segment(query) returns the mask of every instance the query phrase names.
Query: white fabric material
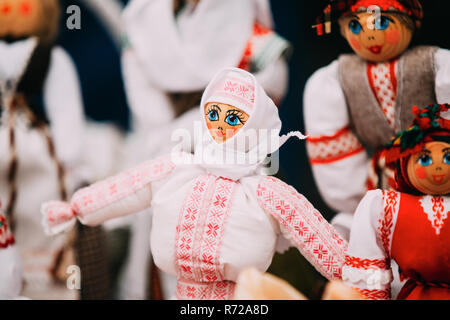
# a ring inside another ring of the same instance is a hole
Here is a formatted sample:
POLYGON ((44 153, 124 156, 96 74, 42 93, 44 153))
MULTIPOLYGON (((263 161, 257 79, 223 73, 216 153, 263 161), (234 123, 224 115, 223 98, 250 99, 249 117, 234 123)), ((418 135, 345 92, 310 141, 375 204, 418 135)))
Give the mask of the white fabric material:
POLYGON ((205 84, 223 67, 232 66, 238 66, 248 40, 252 33, 255 14, 255 7, 253 1, 231 0, 224 1, 210 0, 203 0, 199 2, 188 20, 183 20, 182 28, 178 27, 173 12, 173 2, 165 0, 135 0, 124 10, 124 23, 132 44, 147 75, 151 81, 161 89, 168 91, 194 91, 203 89, 205 84), (169 73, 168 70, 177 70, 169 73), (221 39, 219 44, 216 39, 221 39))
POLYGON ((21 293, 22 285, 22 265, 19 254, 15 246, 10 246, 2 250, 0 247, 0 300, 4 300, 17 299, 21 293))
POLYGON ((51 124, 51 133, 54 140, 58 156, 63 163, 70 169, 74 167, 80 158, 84 138, 85 124, 84 112, 81 91, 77 72, 74 64, 69 55, 61 47, 55 47, 51 53, 51 60, 47 77, 44 84, 44 102, 48 117, 51 124))
POLYGON ((435 88, 437 101, 440 104, 450 103, 450 50, 442 49, 438 49, 435 55, 435 65, 436 79, 435 83, 436 89, 435 88))
POLYGON ((202 98, 200 110, 203 128, 201 135, 196 137, 196 142, 195 158, 203 163, 200 164, 209 173, 218 176, 234 180, 238 180, 244 177, 258 174, 263 167, 263 163, 267 156, 276 151, 286 142, 288 138, 294 136, 300 139, 307 138, 298 132, 292 132, 281 137, 279 136, 281 129, 281 121, 278 115, 278 110, 274 103, 266 94, 253 75, 240 69, 234 68, 227 68, 217 74, 210 83, 206 89, 202 98), (211 96, 215 96, 217 86, 232 78, 239 78, 246 82, 251 84, 254 88, 254 103, 250 117, 243 127, 231 138, 220 144, 214 141, 206 126, 206 116, 204 111, 204 107, 211 96), (247 136, 253 137, 256 139, 243 139, 247 136), (241 163, 237 162, 240 159, 246 159, 241 163), (266 130, 265 134, 260 130, 266 130), (234 161, 227 161, 234 158, 234 161))
MULTIPOLYGON (((379 224, 379 220, 384 212, 383 195, 380 189, 368 192, 359 205, 354 216, 347 255, 354 257, 375 260, 375 259, 386 260, 387 256, 379 238, 377 229, 379 224)), ((384 272, 374 274, 373 270, 357 271, 354 268, 344 267, 342 276, 345 283, 350 286, 362 289, 377 290, 386 290, 392 280, 392 273, 390 268, 386 269, 390 274, 388 275, 384 272)))
MULTIPOLYGON (((332 136, 350 125, 350 120, 344 94, 339 82, 338 71, 338 61, 334 61, 330 65, 318 70, 308 81, 305 89, 304 100, 304 113, 306 132, 308 136, 315 137, 332 136)), ((328 164, 313 165, 312 170, 319 190, 323 198, 330 207, 339 212, 354 212, 359 202, 365 194, 369 160, 366 152, 362 152, 328 164)))

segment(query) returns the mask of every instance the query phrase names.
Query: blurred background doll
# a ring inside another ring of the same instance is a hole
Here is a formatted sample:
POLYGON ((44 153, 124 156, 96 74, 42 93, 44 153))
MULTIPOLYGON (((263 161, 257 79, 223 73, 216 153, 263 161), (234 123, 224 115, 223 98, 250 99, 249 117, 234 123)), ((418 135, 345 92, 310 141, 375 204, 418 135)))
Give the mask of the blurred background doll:
MULTIPOLYGON (((15 234, 17 246, 23 260, 24 272, 24 295, 30 298, 43 299, 74 299, 79 297, 79 291, 68 289, 65 284, 67 266, 77 264, 83 270, 82 295, 89 292, 92 297, 105 297, 106 290, 104 257, 99 229, 88 229, 82 226, 73 234, 51 238, 46 237, 40 227, 39 207, 41 202, 56 197, 64 199, 77 187, 95 177, 84 157, 87 137, 82 98, 76 70, 68 54, 61 48, 55 45, 55 38, 58 31, 60 9, 58 0, 0 0, 0 80, 1 106, 0 148, 5 155, 0 162, 0 194, 5 204, 5 213, 15 234), (98 239, 98 245, 93 248, 84 244, 87 239, 98 239), (87 263, 92 268, 86 269, 87 263)), ((99 159, 102 150, 97 148, 99 159)))
POLYGON ((19 298, 22 287, 22 267, 20 257, 16 247, 15 246, 15 240, 4 215, 0 212, 0 300, 6 300, 19 298))
POLYGON ((322 196, 329 206, 340 213, 333 219, 333 223, 348 239, 353 213, 367 190, 379 187, 387 188, 393 180, 393 174, 385 165, 377 150, 385 145, 398 132, 406 129, 412 120, 411 106, 433 103, 446 103, 450 101, 450 51, 429 46, 409 47, 414 34, 420 26, 424 14, 419 0, 340 0, 331 2, 316 26, 319 34, 331 32, 332 23, 338 21, 341 33, 348 42, 355 54, 341 55, 337 60, 313 74, 306 86, 304 96, 304 111, 306 130, 310 137, 307 143, 308 154, 316 182, 322 196))
POLYGON ((291 187, 277 179, 265 175, 264 164, 268 156, 275 152, 291 137, 305 138, 297 131, 280 137, 281 125, 277 108, 258 83, 253 75, 241 69, 229 68, 221 71, 213 78, 205 91, 198 110, 203 129, 196 133, 195 153, 176 153, 143 163, 135 168, 82 189, 75 194, 70 202, 51 201, 42 205, 44 227, 49 235, 69 229, 78 219, 84 224, 97 225, 107 220, 140 211, 149 206, 153 206, 151 240, 152 254, 157 265, 164 271, 177 276, 176 299, 232 299, 237 277, 242 270, 252 266, 263 272, 270 266, 279 238, 286 238, 305 256, 316 269, 329 279, 340 279, 342 266, 347 244, 308 201, 291 187))
POLYGON ((397 136, 387 147, 385 151, 386 163, 394 168, 397 191, 381 190, 369 191, 360 204, 356 212, 352 228, 348 254, 343 272, 343 278, 347 284, 355 288, 368 299, 389 299, 392 279, 390 260, 395 260, 399 266, 402 279, 407 280, 397 298, 411 300, 450 300, 450 229, 447 223, 450 207, 450 104, 440 105, 435 104, 422 109, 414 108, 415 119, 411 127, 397 136))
MULTIPOLYGON (((169 152, 175 144, 171 139, 172 132, 180 127, 193 132, 193 123, 198 119, 197 109, 203 91, 214 74, 223 67, 235 66, 254 73, 258 80, 277 104, 281 103, 286 92, 288 84, 288 72, 286 54, 289 44, 272 30, 274 26, 268 0, 151 0, 131 0, 125 9, 123 18, 126 35, 122 58, 124 79, 128 103, 130 107, 132 132, 129 139, 123 168, 127 168, 147 159, 169 152)), ((132 228, 131 249, 128 263, 123 275, 122 298, 146 298, 146 293, 149 255, 148 244, 150 221, 147 212, 131 217, 132 228)), ((164 277, 166 296, 171 296, 175 289, 175 278, 164 277)), ((191 153, 193 145, 185 147, 191 153)))

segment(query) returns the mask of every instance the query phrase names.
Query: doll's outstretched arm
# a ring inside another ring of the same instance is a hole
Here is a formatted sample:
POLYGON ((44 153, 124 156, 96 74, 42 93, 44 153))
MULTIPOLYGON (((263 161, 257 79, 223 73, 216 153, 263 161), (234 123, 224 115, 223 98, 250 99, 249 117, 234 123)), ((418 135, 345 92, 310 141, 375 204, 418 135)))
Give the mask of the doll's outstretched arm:
POLYGON ((271 177, 264 177, 260 183, 257 191, 258 201, 261 207, 269 214, 274 217, 279 224, 283 236, 296 246, 309 262, 324 276, 329 279, 341 279, 341 273, 345 260, 345 254, 347 247, 347 243, 334 229, 312 205, 306 198, 297 192, 294 188, 275 178, 271 177))
POLYGON ((398 192, 392 192, 377 190, 368 192, 361 202, 357 209, 353 222, 352 230, 345 264, 343 268, 343 279, 346 285, 354 288, 362 294, 367 299, 381 300, 390 299, 390 284, 392 280, 392 273, 388 254, 389 250, 389 236, 395 217, 395 212, 398 207, 398 192))
POLYGON ((50 235, 56 234, 71 228, 75 223, 77 219, 83 224, 91 226, 96 226, 108 220, 141 211, 150 206, 152 198, 151 187, 151 183, 165 178, 171 173, 175 166, 168 156, 149 161, 144 163, 135 168, 123 172, 115 176, 96 183, 88 187, 81 189, 73 195, 70 203, 58 201, 51 201, 43 204, 41 210, 43 217, 43 223, 46 233, 50 235))
POLYGON ((307 145, 308 155, 317 186, 324 200, 330 207, 339 212, 353 213, 360 201, 364 196, 367 190, 366 184, 368 175, 369 160, 364 148, 359 141, 352 129, 345 96, 340 84, 338 70, 339 65, 337 60, 330 65, 319 70, 310 78, 305 88, 304 103, 304 113, 306 132, 308 136, 307 145))

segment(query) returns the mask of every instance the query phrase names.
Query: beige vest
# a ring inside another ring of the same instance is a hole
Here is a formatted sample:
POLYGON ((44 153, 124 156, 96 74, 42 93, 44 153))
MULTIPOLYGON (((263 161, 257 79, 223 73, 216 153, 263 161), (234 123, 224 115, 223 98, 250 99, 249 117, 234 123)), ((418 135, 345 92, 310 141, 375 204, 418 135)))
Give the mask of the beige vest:
MULTIPOLYGON (((387 144, 395 134, 394 130, 389 125, 385 116, 370 86, 367 71, 367 62, 353 53, 339 57, 339 75, 342 88, 344 92, 351 120, 351 124, 361 142, 368 148, 374 150, 387 144)), ((398 83, 395 114, 395 127, 403 131, 412 123, 413 117, 411 109, 416 105, 420 107, 436 103, 435 86, 435 76, 434 55, 438 48, 421 46, 413 48, 402 55, 399 60, 397 77, 398 83)))

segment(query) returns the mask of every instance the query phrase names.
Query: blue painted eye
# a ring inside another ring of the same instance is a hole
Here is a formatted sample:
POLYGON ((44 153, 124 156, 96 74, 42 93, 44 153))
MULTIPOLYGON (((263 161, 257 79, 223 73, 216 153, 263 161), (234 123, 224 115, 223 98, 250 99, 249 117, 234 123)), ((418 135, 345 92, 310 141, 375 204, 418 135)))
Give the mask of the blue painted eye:
POLYGON ((425 166, 423 167, 430 166, 433 162, 433 161, 431 157, 427 155, 422 155, 421 157, 420 155, 419 161, 418 161, 420 165, 425 166))
POLYGON ((362 32, 362 27, 360 23, 356 20, 351 20, 349 23, 349 27, 352 32, 356 35, 360 34, 361 30, 362 32))
POLYGON ((208 119, 211 121, 218 121, 219 118, 218 113, 216 110, 211 110, 208 114, 208 119))
POLYGON ((235 126, 240 124, 242 123, 238 116, 233 114, 226 117, 225 122, 231 126, 235 126))
POLYGON ((444 156, 444 163, 450 165, 450 153, 446 153, 444 156))
POLYGON ((390 22, 388 18, 384 16, 378 17, 380 18, 375 19, 375 28, 379 30, 385 30, 389 27, 390 23, 390 22))

